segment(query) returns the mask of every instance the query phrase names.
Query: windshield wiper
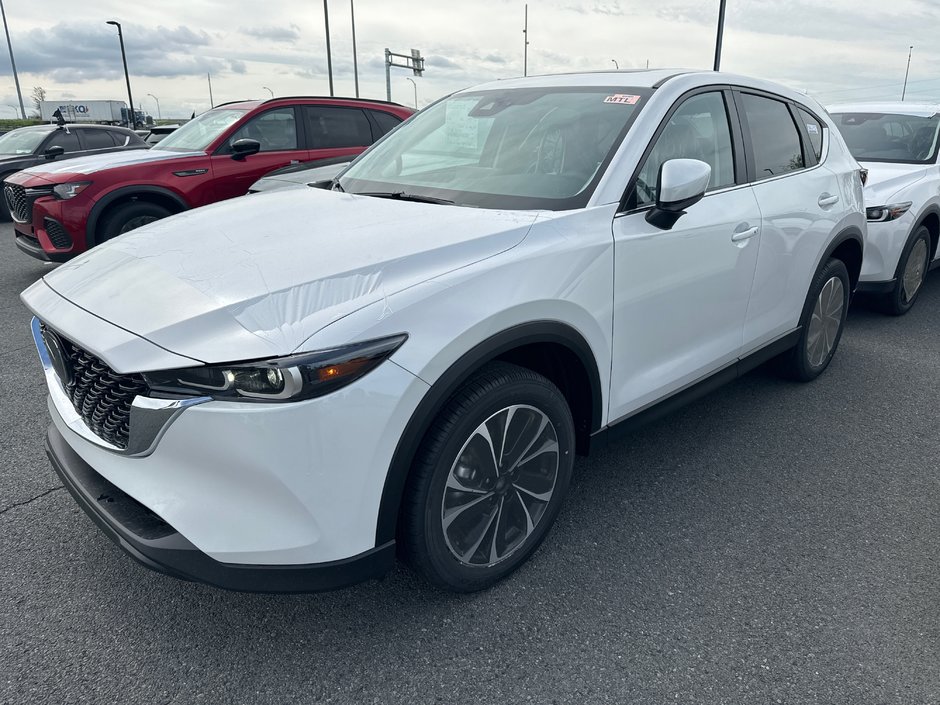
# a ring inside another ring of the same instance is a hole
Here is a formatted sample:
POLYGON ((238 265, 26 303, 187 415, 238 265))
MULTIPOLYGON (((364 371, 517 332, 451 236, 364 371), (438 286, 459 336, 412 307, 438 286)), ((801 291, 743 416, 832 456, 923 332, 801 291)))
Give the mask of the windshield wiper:
POLYGON ((446 205, 453 205, 455 201, 414 194, 410 194, 400 191, 395 192, 366 192, 354 194, 365 196, 380 198, 426 203, 446 205))

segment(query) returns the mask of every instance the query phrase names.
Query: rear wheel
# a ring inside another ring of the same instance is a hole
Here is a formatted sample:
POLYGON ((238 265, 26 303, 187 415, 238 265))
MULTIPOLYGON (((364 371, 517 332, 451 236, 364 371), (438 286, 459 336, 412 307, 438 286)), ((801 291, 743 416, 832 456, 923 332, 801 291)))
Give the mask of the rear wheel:
POLYGON ((561 392, 549 380, 529 370, 505 363, 492 363, 471 378, 452 397, 433 424, 417 456, 403 507, 401 545, 406 559, 433 584, 452 591, 469 592, 487 588, 523 564, 544 539, 558 513, 569 483, 573 464, 574 428, 571 413, 561 392))
POLYGON ((920 226, 914 232, 906 243, 901 255, 896 275, 896 281, 894 289, 881 300, 881 308, 887 313, 897 316, 907 313, 913 306, 924 282, 929 265, 931 246, 930 234, 926 226, 920 226))
POLYGON ((800 320, 801 330, 797 344, 778 359, 779 370, 787 377, 799 381, 810 381, 820 375, 830 363, 840 341, 848 309, 851 283, 845 264, 839 259, 829 259, 813 278, 800 320))
POLYGON ((142 226, 171 215, 170 211, 162 206, 144 201, 131 201, 115 208, 104 217, 98 231, 97 243, 99 244, 142 226))

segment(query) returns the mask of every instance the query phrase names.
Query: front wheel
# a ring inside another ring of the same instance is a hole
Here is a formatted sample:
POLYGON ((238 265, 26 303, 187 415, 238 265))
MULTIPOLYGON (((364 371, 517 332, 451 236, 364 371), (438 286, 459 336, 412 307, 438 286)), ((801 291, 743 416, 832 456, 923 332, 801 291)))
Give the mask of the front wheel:
POLYGON ((548 379, 527 369, 504 363, 491 363, 466 382, 446 404, 429 431, 416 458, 403 507, 401 544, 405 559, 434 585, 454 591, 471 592, 489 587, 525 562, 546 536, 559 511, 571 477, 574 451, 574 424, 564 396, 548 379))
POLYGON ((831 258, 816 274, 811 284, 800 321, 801 331, 797 344, 778 359, 779 368, 783 375, 794 380, 806 382, 815 379, 827 368, 838 346, 843 330, 849 303, 851 284, 845 264, 840 260, 831 258))
POLYGON ((919 226, 906 243, 901 255, 896 275, 896 283, 894 289, 881 300, 882 309, 891 315, 899 316, 905 314, 912 308, 924 282, 929 265, 931 244, 929 230, 924 226, 919 226))
POLYGON ((142 226, 171 215, 170 211, 157 204, 145 201, 131 201, 115 208, 103 218, 98 233, 97 241, 99 244, 142 226))

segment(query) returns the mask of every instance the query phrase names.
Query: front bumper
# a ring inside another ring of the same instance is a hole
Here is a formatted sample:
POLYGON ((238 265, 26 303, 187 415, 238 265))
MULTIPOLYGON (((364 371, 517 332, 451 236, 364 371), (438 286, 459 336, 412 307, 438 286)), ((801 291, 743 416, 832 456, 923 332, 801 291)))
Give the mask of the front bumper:
POLYGON ((84 202, 74 203, 75 199, 63 201, 44 195, 34 199, 31 204, 31 218, 29 222, 13 221, 17 247, 24 253, 41 260, 55 262, 64 262, 78 255, 86 249, 84 231, 87 209, 84 202))
POLYGON ((48 429, 46 451, 54 469, 79 505, 113 542, 138 562, 151 569, 177 578, 205 583, 224 589, 257 592, 306 592, 336 589, 383 575, 392 568, 395 558, 394 540, 347 559, 309 565, 250 565, 219 562, 200 551, 169 524, 100 475, 71 448, 54 425, 48 429))

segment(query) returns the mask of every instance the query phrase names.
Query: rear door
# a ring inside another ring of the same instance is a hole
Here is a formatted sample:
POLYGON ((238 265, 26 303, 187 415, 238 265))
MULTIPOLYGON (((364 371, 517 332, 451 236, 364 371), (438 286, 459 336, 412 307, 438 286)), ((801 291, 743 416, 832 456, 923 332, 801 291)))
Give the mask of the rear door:
POLYGON ((211 158, 214 200, 219 200, 245 195, 252 183, 271 171, 296 163, 308 160, 310 154, 304 146, 303 130, 299 123, 299 106, 273 108, 254 116, 232 134, 224 146, 218 149, 211 158), (231 143, 244 138, 257 140, 262 147, 259 152, 244 159, 238 160, 232 158, 231 143))
POLYGON ((760 246, 754 284, 745 326, 745 353, 797 327, 820 253, 824 250, 844 212, 838 177, 821 163, 825 123, 779 96, 742 89, 734 94, 745 138, 748 142, 748 174, 762 214, 760 246))

